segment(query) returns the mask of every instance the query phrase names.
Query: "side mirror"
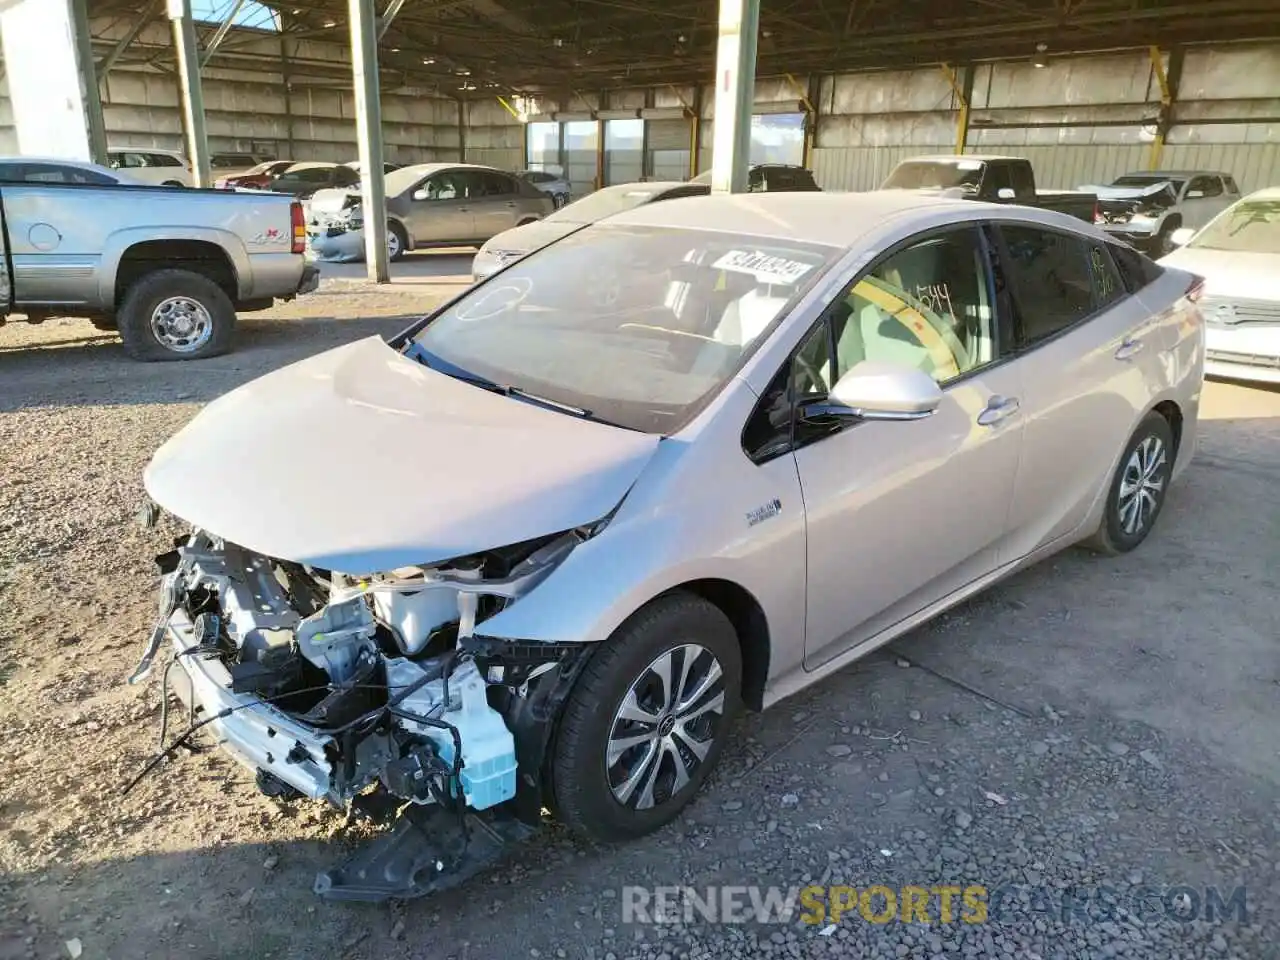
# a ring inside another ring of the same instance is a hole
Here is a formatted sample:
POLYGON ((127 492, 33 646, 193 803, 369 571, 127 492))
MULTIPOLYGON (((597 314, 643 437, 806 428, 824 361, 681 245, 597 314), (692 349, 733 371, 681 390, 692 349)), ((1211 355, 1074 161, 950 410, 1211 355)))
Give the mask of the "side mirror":
POLYGON ((997 192, 998 199, 1007 201, 1016 199, 1016 192, 1011 188, 1005 187, 999 189, 997 192))
POLYGON ((933 378, 921 371, 893 364, 864 360, 852 367, 836 384, 825 399, 805 405, 805 416, 829 416, 873 420, 913 420, 926 418, 935 411, 943 399, 942 392, 933 378))
POLYGON ((1195 236, 1196 230, 1190 227, 1183 227, 1174 231, 1170 236, 1171 243, 1176 247, 1183 247, 1195 236))
POLYGON ((1203 190, 1189 190, 1185 195, 1184 199, 1190 200, 1204 198, 1205 194, 1203 190))
POLYGON ((424 201, 428 200, 428 192, 424 189, 421 188, 414 191, 412 195, 412 200, 417 201, 424 201))

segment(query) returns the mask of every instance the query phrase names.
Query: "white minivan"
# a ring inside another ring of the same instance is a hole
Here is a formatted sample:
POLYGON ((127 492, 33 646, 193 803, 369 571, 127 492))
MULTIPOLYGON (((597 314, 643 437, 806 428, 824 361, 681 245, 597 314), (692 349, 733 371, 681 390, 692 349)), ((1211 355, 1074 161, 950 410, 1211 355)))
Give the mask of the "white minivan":
POLYGON ((108 150, 108 164, 111 168, 125 172, 135 180, 149 184, 180 187, 192 186, 192 176, 189 163, 181 153, 150 148, 124 148, 108 150))

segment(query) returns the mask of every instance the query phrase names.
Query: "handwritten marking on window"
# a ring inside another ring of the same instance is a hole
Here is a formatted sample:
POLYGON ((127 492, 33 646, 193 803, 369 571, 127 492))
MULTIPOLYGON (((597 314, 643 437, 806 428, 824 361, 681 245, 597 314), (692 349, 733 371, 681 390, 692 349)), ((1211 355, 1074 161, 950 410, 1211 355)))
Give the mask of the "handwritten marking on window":
POLYGON ((1103 251, 1096 247, 1091 249, 1091 262, 1100 296, 1103 301, 1110 300, 1116 289, 1115 279, 1111 272, 1106 267, 1103 251))
POLYGON ((929 285, 917 284, 915 291, 915 296, 918 302, 939 317, 949 316, 954 323, 957 319, 953 309, 951 296, 947 283, 929 285))

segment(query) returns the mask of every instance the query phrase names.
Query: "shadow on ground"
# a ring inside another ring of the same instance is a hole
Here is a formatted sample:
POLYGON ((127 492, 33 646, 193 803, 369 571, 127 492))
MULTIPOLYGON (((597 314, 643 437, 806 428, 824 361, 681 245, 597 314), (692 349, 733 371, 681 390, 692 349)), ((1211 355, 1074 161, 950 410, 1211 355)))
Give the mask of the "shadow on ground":
POLYGON ((348 342, 371 336, 389 337, 404 329, 422 314, 402 314, 351 319, 322 316, 286 320, 245 315, 238 320, 235 349, 230 353, 206 360, 152 363, 140 363, 127 357, 116 333, 95 331, 87 321, 48 321, 39 343, 0 344, 0 413, 29 407, 205 402, 264 373, 348 342))

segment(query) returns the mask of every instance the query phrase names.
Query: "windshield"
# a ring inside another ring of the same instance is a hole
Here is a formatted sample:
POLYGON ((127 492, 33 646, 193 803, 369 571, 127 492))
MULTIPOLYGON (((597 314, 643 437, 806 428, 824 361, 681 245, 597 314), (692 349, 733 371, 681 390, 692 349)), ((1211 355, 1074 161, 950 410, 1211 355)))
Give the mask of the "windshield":
POLYGON ((1118 177, 1111 186, 1124 187, 1148 187, 1167 182, 1172 184, 1174 191, 1180 191, 1185 180, 1161 175, 1150 175, 1135 174, 1118 177))
POLYGON ((658 190, 646 187, 642 184, 604 188, 573 202, 545 217, 545 221, 587 224, 594 223, 609 216, 640 206, 654 197, 658 190))
POLYGON ((1187 246, 1193 248, 1241 252, 1252 252, 1280 254, 1280 199, 1240 201, 1208 224, 1187 246))
POLYGON ((968 160, 938 160, 934 161, 907 161, 899 164, 884 183, 882 189, 919 189, 938 188, 949 189, 958 187, 975 192, 980 188, 984 166, 980 161, 968 160))
POLYGON ((724 385, 794 301, 843 253, 839 248, 705 231, 598 224, 577 232, 522 259, 441 311, 417 335, 407 353, 431 366, 459 376, 477 376, 567 406, 630 429, 659 434, 673 433, 724 385))

